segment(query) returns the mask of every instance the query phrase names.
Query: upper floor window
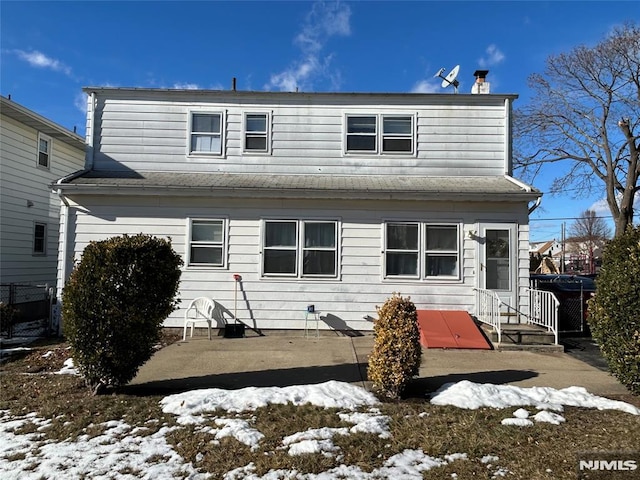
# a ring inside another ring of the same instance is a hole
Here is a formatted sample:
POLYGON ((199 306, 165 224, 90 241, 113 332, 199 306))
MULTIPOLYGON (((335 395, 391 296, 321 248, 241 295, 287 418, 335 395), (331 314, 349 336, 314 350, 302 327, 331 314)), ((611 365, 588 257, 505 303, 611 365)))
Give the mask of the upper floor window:
POLYGON ((46 255, 47 223, 41 223, 37 222, 34 223, 33 238, 33 255, 46 255))
POLYGON ((377 152, 377 116, 347 116, 347 152, 377 152))
POLYGON ((417 222, 390 222, 385 224, 385 277, 400 277, 418 279, 440 278, 449 279, 458 279, 460 270, 460 243, 459 228, 457 224, 425 224, 417 222))
POLYGON ((50 164, 51 146, 51 138, 48 137, 40 133, 38 136, 38 150, 37 165, 44 168, 49 168, 50 164))
POLYGON ((392 154, 396 153, 409 154, 414 153, 415 136, 414 131, 414 117, 410 115, 346 115, 346 153, 373 153, 392 154))
POLYGON ((336 277, 338 269, 337 230, 337 221, 267 220, 264 224, 263 247, 263 275, 267 276, 308 277, 336 277))
POLYGON ((413 117, 409 116, 383 116, 382 152, 386 153, 390 152, 413 153, 413 117))
POLYGON ((195 266, 225 267, 226 246, 225 219, 191 219, 190 222, 189 254, 188 265, 195 266))
POLYGON ((223 114, 219 113, 191 112, 190 142, 190 148, 189 153, 194 154, 199 154, 222 155, 223 137, 223 114))
POLYGON ((269 152, 269 114, 265 113, 246 113, 244 119, 244 128, 245 132, 244 147, 244 151, 259 152, 269 152))

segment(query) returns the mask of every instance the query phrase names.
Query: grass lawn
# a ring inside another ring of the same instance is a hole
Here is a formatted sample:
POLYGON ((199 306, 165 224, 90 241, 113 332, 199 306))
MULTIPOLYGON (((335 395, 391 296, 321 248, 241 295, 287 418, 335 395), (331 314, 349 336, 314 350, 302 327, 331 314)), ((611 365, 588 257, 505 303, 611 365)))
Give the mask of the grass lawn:
MULTIPOLYGON (((351 427, 338 414, 338 410, 311 406, 273 405, 244 413, 210 412, 202 424, 178 424, 175 416, 161 411, 160 396, 134 396, 123 392, 93 397, 79 376, 56 374, 70 354, 63 342, 36 345, 35 351, 27 352, 3 363, 0 378, 0 405, 5 421, 32 413, 38 421, 25 420, 11 430, 11 435, 26 436, 37 433, 31 452, 0 453, 0 473, 13 465, 23 469, 22 478, 48 478, 28 475, 38 469, 38 450, 45 445, 90 441, 101 436, 113 426, 113 421, 125 422, 129 427, 111 435, 123 443, 129 436, 153 436, 165 429, 164 437, 172 449, 199 473, 209 473, 213 479, 223 478, 226 473, 253 463, 252 473, 259 477, 273 470, 283 470, 282 475, 269 478, 297 478, 284 476, 292 471, 319 474, 343 465, 358 467, 363 473, 381 469, 390 457, 408 450, 421 450, 425 454, 438 459, 451 455, 450 460, 423 472, 423 478, 432 479, 452 478, 576 479, 578 471, 578 459, 583 452, 629 452, 636 461, 640 447, 640 417, 618 411, 600 411, 567 406, 562 414, 567 421, 559 425, 538 422, 529 427, 504 426, 500 421, 511 416, 516 408, 467 410, 454 407, 431 405, 427 399, 410 399, 394 403, 384 402, 377 407, 380 414, 389 418, 389 437, 370 433, 354 433, 333 436, 334 453, 320 452, 292 456, 282 442, 285 437, 311 429, 351 427), (253 448, 233 437, 216 440, 212 432, 221 427, 214 421, 222 417, 244 420, 263 435, 257 447, 253 448)), ((590 472, 588 478, 637 478, 637 472, 590 472)), ((148 472, 123 464, 117 478, 143 478, 148 472)), ((160 464, 169 460, 166 453, 154 455, 151 451, 145 462, 160 464)), ((618 399, 640 406, 639 398, 630 396, 618 399)), ((89 473, 80 478, 92 478, 89 473)))

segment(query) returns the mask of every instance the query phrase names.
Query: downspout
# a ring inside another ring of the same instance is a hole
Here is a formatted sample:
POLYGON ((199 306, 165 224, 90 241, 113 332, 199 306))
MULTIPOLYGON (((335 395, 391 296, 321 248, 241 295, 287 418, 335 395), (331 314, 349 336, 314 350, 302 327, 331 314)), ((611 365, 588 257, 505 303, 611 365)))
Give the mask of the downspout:
POLYGON ((93 170, 95 155, 94 145, 95 117, 96 99, 97 97, 96 92, 90 92, 88 101, 87 118, 86 139, 87 149, 85 155, 85 170, 93 170))
POLYGON ((541 196, 537 198, 536 201, 533 206, 529 207, 528 214, 530 215, 539 207, 541 203, 542 198, 541 196))
MULTIPOLYGON (((61 213, 62 222, 60 226, 59 239, 60 245, 58 255, 59 269, 56 296, 57 300, 54 312, 54 321, 57 322, 57 332, 58 336, 62 336, 63 331, 62 327, 61 306, 62 292, 68 276, 67 267, 67 262, 69 217, 70 207, 67 199, 62 192, 62 190, 59 186, 55 191, 61 202, 61 213)), ((63 179, 59 179, 55 185, 60 185, 63 179)))
POLYGON ((505 143, 504 147, 505 161, 504 169, 505 167, 505 174, 511 176, 513 167, 512 152, 512 140, 511 136, 512 128, 512 116, 511 114, 512 106, 511 102, 509 98, 505 98, 505 143))

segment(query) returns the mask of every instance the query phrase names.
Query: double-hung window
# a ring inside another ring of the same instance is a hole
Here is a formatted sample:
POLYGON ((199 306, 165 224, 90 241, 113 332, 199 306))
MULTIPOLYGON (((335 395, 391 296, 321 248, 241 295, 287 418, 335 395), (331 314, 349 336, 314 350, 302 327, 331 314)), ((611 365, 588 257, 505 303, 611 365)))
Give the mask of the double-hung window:
POLYGON ((369 116, 361 116, 349 115, 347 118, 346 148, 348 152, 377 152, 377 116, 373 115, 369 116))
POLYGON ((244 150, 248 152, 258 152, 267 153, 269 150, 269 113, 246 113, 244 117, 244 129, 245 133, 244 146, 244 150))
POLYGON ((437 224, 431 225, 427 224, 425 227, 425 275, 427 278, 436 277, 458 277, 459 267, 459 238, 457 225, 441 225, 437 224))
POLYGON ((385 226, 385 278, 430 279, 458 279, 460 274, 460 245, 459 226, 455 224, 432 224, 416 222, 387 222, 385 226))
POLYGON ((413 153, 413 117, 409 116, 385 116, 383 118, 382 149, 382 153, 413 153))
POLYGON ((347 153, 392 154, 413 154, 415 150, 414 116, 410 115, 391 114, 369 115, 357 115, 347 114, 346 119, 346 142, 345 149, 347 153))
POLYGON ((42 223, 36 222, 34 223, 33 240, 33 255, 46 255, 47 223, 42 223))
POLYGON ((263 276, 316 277, 337 277, 337 251, 337 221, 309 220, 265 220, 264 224, 263 245, 263 276))
POLYGON ((220 112, 211 113, 209 112, 191 112, 190 131, 190 145, 189 154, 223 155, 223 131, 224 115, 220 112))
POLYGON ((193 266, 225 267, 226 254, 226 223, 224 219, 190 219, 189 237, 189 256, 188 265, 193 266))
POLYGON ((40 167, 47 168, 48 170, 50 164, 51 146, 51 139, 43 134, 38 134, 38 150, 37 165, 40 167))

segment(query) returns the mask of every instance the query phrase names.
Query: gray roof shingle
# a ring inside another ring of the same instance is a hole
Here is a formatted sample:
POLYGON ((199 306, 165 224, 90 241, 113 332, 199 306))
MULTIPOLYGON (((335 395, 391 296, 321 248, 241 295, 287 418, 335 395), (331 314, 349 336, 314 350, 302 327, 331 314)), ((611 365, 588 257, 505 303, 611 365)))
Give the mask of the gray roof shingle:
POLYGON ((91 171, 62 181, 57 186, 68 192, 89 193, 157 193, 161 191, 177 194, 197 194, 220 196, 274 198, 338 198, 361 199, 454 199, 479 197, 489 200, 493 197, 505 200, 528 200, 540 197, 540 192, 533 187, 525 186, 505 176, 443 177, 377 175, 270 175, 215 173, 140 172, 124 171, 91 171))

